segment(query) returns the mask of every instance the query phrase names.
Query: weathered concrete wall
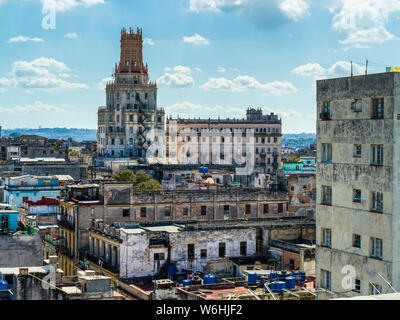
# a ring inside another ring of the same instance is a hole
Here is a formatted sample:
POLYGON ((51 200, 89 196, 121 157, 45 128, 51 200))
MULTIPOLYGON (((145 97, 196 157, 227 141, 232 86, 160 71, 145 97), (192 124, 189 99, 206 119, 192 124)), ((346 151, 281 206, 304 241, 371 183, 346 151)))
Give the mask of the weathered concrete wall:
POLYGON ((191 231, 186 231, 174 234, 171 234, 170 240, 171 248, 171 262, 175 263, 179 272, 181 269, 203 272, 209 261, 215 260, 219 260, 219 243, 225 243, 225 257, 240 255, 240 242, 247 242, 247 255, 252 255, 256 253, 256 229, 237 229, 217 230, 209 230, 193 232, 191 231), (188 259, 188 244, 194 244, 194 260, 188 259), (201 258, 201 249, 207 249, 207 258, 201 258))
POLYGON ((39 233, 33 235, 26 235, 14 236, 9 235, 1 236, 0 234, 0 268, 21 267, 38 266, 42 265, 43 258, 42 249, 42 242, 41 237, 39 233))
POLYGON ((392 195, 400 192, 400 173, 397 165, 400 160, 399 144, 400 128, 398 117, 400 110, 399 90, 400 86, 400 73, 386 73, 363 76, 317 81, 317 114, 321 114, 324 101, 331 101, 332 121, 317 121, 317 213, 316 221, 317 231, 316 271, 317 285, 321 284, 321 270, 331 271, 332 277, 331 291, 347 295, 357 295, 357 293, 345 290, 342 285, 343 276, 342 267, 349 265, 355 267, 356 279, 361 280, 361 295, 370 295, 370 283, 382 285, 385 291, 388 285, 379 277, 378 273, 394 285, 395 289, 400 290, 400 248, 398 244, 400 240, 400 205, 398 199, 392 195), (371 144, 381 144, 384 150, 383 166, 371 166, 371 144), (384 98, 384 119, 372 119, 372 98, 384 98), (371 237, 383 239, 383 255, 382 260, 371 258, 371 237), (371 192, 383 192, 383 213, 371 212, 372 205, 371 192), (322 143, 332 143, 332 163, 322 163, 322 143), (332 205, 321 205, 322 186, 332 186, 332 205), (332 229, 331 248, 322 247, 322 228, 332 229), (355 112, 350 108, 354 99, 362 99, 362 112, 355 112), (353 202, 353 189, 361 189, 361 203, 353 202), (362 157, 353 157, 354 144, 362 145, 362 157), (361 235, 361 248, 353 247, 353 234, 361 235))
POLYGON ((253 189, 233 190, 235 189, 211 190, 162 191, 152 192, 136 193, 132 191, 132 187, 128 185, 111 185, 104 185, 105 221, 111 223, 118 219, 121 221, 137 221, 142 222, 165 221, 178 221, 195 220, 204 221, 238 219, 245 218, 249 219, 256 218, 274 216, 288 216, 288 194, 281 192, 270 192, 265 190, 253 189), (123 210, 130 210, 128 216, 123 217, 123 210), (145 216, 141 217, 141 212, 142 208, 146 208, 145 216), (246 206, 249 206, 250 211, 246 214, 246 206), (201 212, 204 205, 206 208, 205 212, 201 212), (229 209, 226 215, 225 208, 229 209), (266 210, 263 205, 268 205, 266 210))

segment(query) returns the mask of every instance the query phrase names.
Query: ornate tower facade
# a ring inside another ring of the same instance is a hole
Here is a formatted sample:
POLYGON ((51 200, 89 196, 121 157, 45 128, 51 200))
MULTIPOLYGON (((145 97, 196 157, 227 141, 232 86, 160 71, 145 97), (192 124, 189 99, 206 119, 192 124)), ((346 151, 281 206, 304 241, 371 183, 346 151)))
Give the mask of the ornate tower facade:
POLYGON ((138 28, 136 34, 131 28, 128 32, 124 27, 121 32, 121 49, 120 62, 116 64, 114 69, 113 80, 106 84, 106 106, 98 109, 98 150, 100 156, 118 158, 131 158, 143 163, 147 161, 149 148, 157 137, 154 133, 155 130, 164 130, 165 114, 163 109, 157 107, 157 87, 156 83, 149 81, 148 66, 143 64, 143 47, 142 30, 138 28))

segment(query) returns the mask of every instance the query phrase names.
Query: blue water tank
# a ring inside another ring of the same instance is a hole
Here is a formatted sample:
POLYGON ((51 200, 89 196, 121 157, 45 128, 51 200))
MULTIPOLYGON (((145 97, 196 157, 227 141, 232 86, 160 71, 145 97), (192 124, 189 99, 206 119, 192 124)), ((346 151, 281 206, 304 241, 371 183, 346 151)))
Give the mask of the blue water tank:
POLYGON ((275 292, 279 293, 284 289, 286 288, 286 282, 280 281, 278 282, 276 282, 275 287, 275 292))
POLYGON ((190 286, 191 284, 191 280, 183 280, 183 287, 190 286))
POLYGON ((287 277, 285 283, 286 281, 286 287, 289 289, 295 289, 295 285, 296 279, 293 277, 287 277))
POLYGON ((4 291, 8 290, 8 283, 9 282, 5 281, 0 280, 0 291, 4 291))
POLYGON ((210 273, 209 275, 205 275, 204 278, 204 284, 215 284, 216 282, 215 276, 211 275, 210 273))
POLYGON ((277 277, 277 274, 273 272, 272 271, 269 275, 269 279, 270 281, 274 281, 277 277))
POLYGON ((297 280, 295 281, 300 281, 301 277, 300 272, 296 271, 293 272, 293 277, 297 280))
POLYGON ((268 284, 269 288, 273 291, 275 291, 275 287, 276 283, 274 282, 272 282, 268 284))
POLYGON ((305 281, 306 279, 306 273, 304 272, 300 272, 300 279, 301 281, 305 281))
POLYGON ((249 273, 248 276, 248 284, 256 284, 257 282, 257 274, 254 273, 254 274, 249 273))
POLYGON ((176 266, 174 265, 169 265, 168 267, 167 265, 167 270, 168 276, 175 276, 176 270, 176 266))

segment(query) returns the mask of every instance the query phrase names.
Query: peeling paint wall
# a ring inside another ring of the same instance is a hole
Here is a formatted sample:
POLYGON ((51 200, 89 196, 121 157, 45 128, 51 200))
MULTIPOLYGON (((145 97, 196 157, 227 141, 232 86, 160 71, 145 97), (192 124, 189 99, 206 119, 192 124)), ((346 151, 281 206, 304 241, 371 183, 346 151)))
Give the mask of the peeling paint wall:
MULTIPOLYGON (((361 281, 361 295, 370 295, 370 283, 381 285, 384 290, 389 286, 378 276, 378 272, 394 286, 396 290, 400 290, 400 216, 400 203, 396 196, 400 191, 400 172, 398 165, 400 158, 400 147, 399 143, 400 125, 398 116, 400 112, 400 73, 385 73, 372 75, 317 81, 317 114, 321 114, 324 101, 331 101, 332 120, 328 121, 317 120, 317 242, 316 267, 317 285, 321 285, 321 270, 331 271, 332 277, 332 291, 342 293, 346 291, 342 285, 343 276, 342 268, 348 265, 355 266, 356 278, 361 281), (384 145, 383 166, 371 166, 371 144, 384 145), (372 119, 372 98, 384 98, 384 119, 372 119), (383 256, 381 260, 371 257, 371 237, 383 239, 383 256), (372 212, 372 191, 383 193, 383 213, 372 212), (322 163, 322 143, 332 143, 332 163, 322 163), (332 205, 321 205, 322 186, 332 186, 332 205), (324 228, 332 230, 331 248, 322 247, 322 232, 324 228), (354 99, 362 99, 362 112, 355 112, 350 108, 354 99), (353 202, 353 189, 361 189, 361 202, 353 202), (361 235, 361 248, 353 247, 353 234, 361 235), (354 157, 354 144, 362 146, 362 157, 354 157)), ((358 295, 350 291, 344 295, 358 295)))

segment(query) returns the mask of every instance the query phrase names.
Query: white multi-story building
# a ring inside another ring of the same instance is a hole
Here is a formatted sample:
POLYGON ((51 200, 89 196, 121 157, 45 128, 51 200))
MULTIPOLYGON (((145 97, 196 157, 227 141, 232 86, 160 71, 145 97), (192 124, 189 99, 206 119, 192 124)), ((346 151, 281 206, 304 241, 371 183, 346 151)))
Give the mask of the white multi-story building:
MULTIPOLYGON (((128 33, 124 28, 121 33, 121 55, 119 64, 115 66, 114 79, 106 84, 106 106, 98 109, 98 151, 101 156, 116 158, 131 158, 143 162, 147 160, 149 148, 158 137, 154 130, 164 130, 165 114, 164 110, 157 108, 157 84, 149 81, 148 66, 143 64, 143 41, 141 28, 135 34, 131 28, 128 33)), ((164 156, 156 150, 154 156, 164 156)), ((160 143, 165 145, 165 141, 160 143)))
POLYGON ((330 293, 320 294, 322 299, 338 297, 364 295, 393 292, 390 284, 396 291, 400 290, 400 194, 400 90, 400 73, 382 73, 369 75, 317 81, 317 107, 319 118, 317 122, 317 215, 316 219, 317 241, 316 264, 317 287, 327 289, 330 293))

